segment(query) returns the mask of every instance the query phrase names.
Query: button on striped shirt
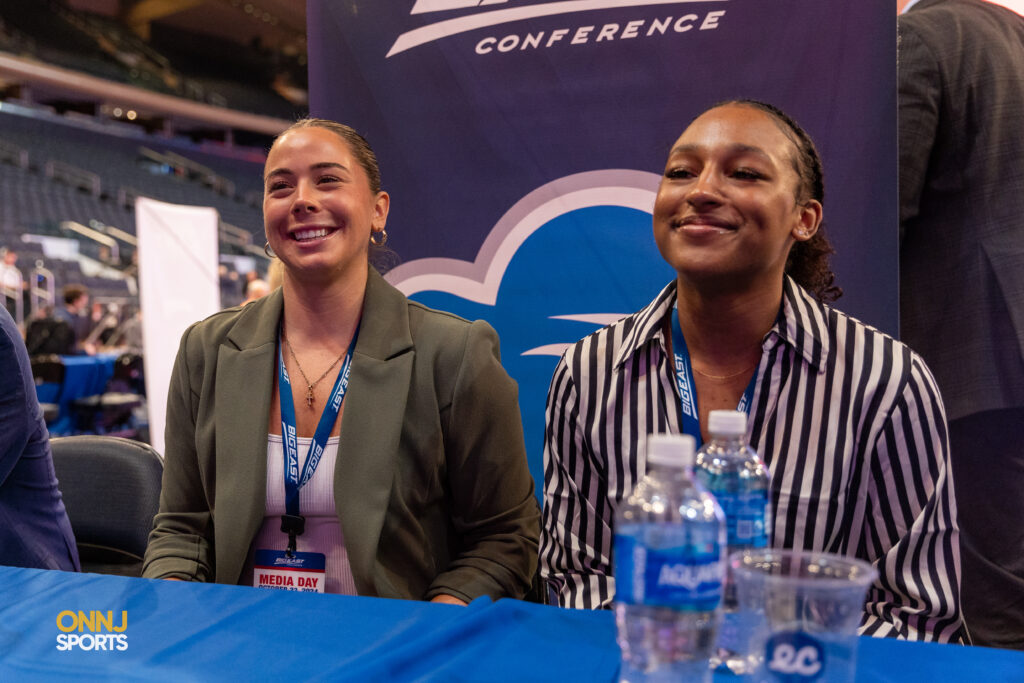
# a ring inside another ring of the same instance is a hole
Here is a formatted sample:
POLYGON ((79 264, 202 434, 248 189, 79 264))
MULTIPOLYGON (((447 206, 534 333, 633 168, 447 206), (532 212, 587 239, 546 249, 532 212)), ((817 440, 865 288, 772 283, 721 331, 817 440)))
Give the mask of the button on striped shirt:
MULTIPOLYGON (((921 358, 900 342, 819 302, 786 276, 780 318, 764 338, 748 426, 750 442, 768 464, 771 474, 774 547, 824 551, 866 559, 878 569, 879 577, 869 591, 860 628, 862 634, 954 642, 965 639, 959 600, 959 542, 944 410, 934 379, 921 358)), ((662 326, 676 300, 674 281, 646 308, 584 338, 564 352, 552 378, 547 403, 543 524, 540 555, 542 577, 563 606, 598 608, 610 606, 616 590, 612 573, 613 517, 616 506, 644 474, 646 437, 649 433, 681 433, 679 399, 662 326)))

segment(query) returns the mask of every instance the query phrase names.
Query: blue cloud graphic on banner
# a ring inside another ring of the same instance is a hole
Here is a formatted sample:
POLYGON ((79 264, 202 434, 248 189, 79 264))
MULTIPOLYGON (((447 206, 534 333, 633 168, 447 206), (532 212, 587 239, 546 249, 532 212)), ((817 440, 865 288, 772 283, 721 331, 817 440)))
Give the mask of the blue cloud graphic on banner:
POLYGON ((565 348, 583 336, 646 305, 675 274, 656 251, 651 228, 651 213, 659 175, 634 170, 602 170, 571 175, 544 185, 517 202, 494 226, 473 262, 447 258, 418 259, 390 270, 386 278, 413 300, 471 319, 484 319, 494 326, 501 338, 503 364, 519 384, 520 402, 531 471, 539 488, 541 483, 545 396, 556 363, 565 348))

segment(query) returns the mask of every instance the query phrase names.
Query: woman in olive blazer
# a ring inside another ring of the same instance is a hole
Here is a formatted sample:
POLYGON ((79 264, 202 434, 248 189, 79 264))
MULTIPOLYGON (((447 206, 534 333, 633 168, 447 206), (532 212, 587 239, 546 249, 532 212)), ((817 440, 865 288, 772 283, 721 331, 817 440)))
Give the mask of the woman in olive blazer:
MULTIPOLYGON (((382 232, 388 201, 370 176, 370 220, 362 227, 362 196, 354 191, 366 163, 331 149, 333 136, 352 152, 352 142, 316 120, 306 120, 279 137, 268 160, 268 196, 264 208, 269 242, 284 263, 285 284, 261 300, 219 313, 191 327, 183 336, 170 387, 163 491, 145 559, 144 577, 239 583, 255 535, 264 521, 268 428, 279 414, 275 397, 280 328, 299 340, 308 308, 317 313, 309 330, 342 329, 333 348, 344 348, 356 336, 348 387, 335 431, 340 437, 333 481, 335 505, 358 594, 463 603, 481 595, 521 597, 529 587, 536 565, 539 514, 527 465, 515 384, 500 365, 497 334, 486 322, 471 322, 409 301, 367 265, 366 254, 343 245, 362 229, 382 232), (354 289, 362 296, 355 323, 338 328, 354 289), (275 148, 303 144, 306 155, 275 155, 275 148), (273 179, 279 157, 289 179, 283 188, 273 179), (318 297, 324 288, 342 291, 340 299, 318 297), (302 242, 315 222, 322 236, 302 242), (363 287, 353 287, 352 269, 363 277, 363 287), (331 166, 335 175, 323 180, 320 169, 331 166)), ((292 343, 300 355, 312 345, 292 343)), ((296 382, 297 400, 307 391, 296 382)))

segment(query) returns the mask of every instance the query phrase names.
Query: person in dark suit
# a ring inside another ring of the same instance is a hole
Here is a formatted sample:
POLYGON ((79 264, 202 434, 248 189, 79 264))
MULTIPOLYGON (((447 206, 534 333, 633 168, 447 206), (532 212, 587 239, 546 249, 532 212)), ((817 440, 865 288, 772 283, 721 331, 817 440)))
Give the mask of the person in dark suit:
POLYGON ((78 571, 80 567, 76 544, 59 489, 53 465, 48 434, 36 396, 29 357, 13 319, 4 307, 0 307, 0 565, 78 571))
POLYGON ((312 118, 293 125, 272 145, 266 166, 264 216, 268 245, 283 264, 283 285, 259 300, 213 315, 185 332, 170 384, 163 490, 145 558, 144 577, 280 587, 289 577, 268 575, 272 568, 293 560, 326 565, 325 590, 332 592, 464 604, 480 596, 522 598, 531 585, 536 566, 539 513, 528 468, 515 384, 500 365, 497 334, 487 323, 468 321, 409 301, 369 266, 370 244, 383 245, 390 197, 380 190, 376 160, 366 142, 352 128, 312 118))
POLYGON ((89 314, 89 289, 82 284, 68 284, 62 290, 62 296, 65 306, 56 308, 53 314, 54 318, 66 322, 73 334, 74 338, 72 349, 66 353, 95 353, 95 345, 86 341, 93 326, 89 314))
POLYGON ((901 265, 901 331, 903 341, 919 352, 934 372, 947 406, 961 535, 963 609, 974 643, 1024 649, 1024 362, 1024 16, 981 0, 919 0, 899 17, 899 154, 901 265))

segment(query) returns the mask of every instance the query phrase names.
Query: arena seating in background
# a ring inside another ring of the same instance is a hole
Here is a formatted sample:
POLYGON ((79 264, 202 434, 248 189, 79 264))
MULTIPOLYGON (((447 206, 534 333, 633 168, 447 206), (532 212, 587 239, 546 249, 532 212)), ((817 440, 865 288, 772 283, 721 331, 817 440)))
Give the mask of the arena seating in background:
MULTIPOLYGON (((98 223, 118 228, 131 235, 135 232, 134 201, 138 195, 178 204, 216 207, 223 223, 233 227, 234 239, 221 242, 221 254, 252 256, 251 245, 262 245, 262 154, 252 150, 231 150, 144 134, 142 130, 117 124, 101 124, 98 120, 82 116, 62 117, 50 112, 7 106, 0 113, 0 247, 13 247, 19 254, 18 266, 29 280, 31 269, 39 262, 54 273, 56 290, 72 281, 90 287, 92 298, 132 305, 138 301, 124 279, 85 275, 76 260, 45 259, 40 245, 24 241, 25 234, 79 239, 79 235, 61 228, 64 221, 74 221, 86 227, 98 223)), ((94 260, 109 259, 100 255, 101 243, 81 239, 79 253, 94 260)), ((241 301, 241 288, 228 287, 224 294, 224 305, 232 305, 241 301)), ((119 267, 130 266, 132 247, 122 243, 119 267)))
POLYGON ((78 221, 86 225, 93 218, 133 233, 134 219, 130 218, 135 196, 145 196, 172 203, 215 207, 225 222, 251 232, 262 233, 262 214, 252 198, 261 188, 262 165, 257 161, 234 160, 224 156, 218 158, 204 150, 171 145, 168 141, 117 126, 102 126, 94 120, 34 117, 0 112, 0 142, 8 148, 16 147, 28 152, 28 168, 1 163, 3 192, 18 202, 17 194, 23 194, 29 216, 18 221, 30 225, 38 218, 78 221), (205 169, 200 174, 192 169, 205 169))
POLYGON ((145 407, 146 402, 143 363, 143 358, 139 353, 125 352, 118 357, 114 364, 113 374, 103 393, 76 399, 71 403, 77 418, 77 429, 85 433, 111 434, 135 439, 140 437, 135 418, 136 411, 145 407))
MULTIPOLYGON (((138 309, 134 266, 135 200, 144 196, 171 203, 215 207, 221 219, 221 303, 227 307, 243 300, 241 277, 256 257, 259 270, 265 268, 262 252, 262 167, 270 137, 264 132, 177 120, 160 111, 122 117, 115 104, 14 81, 0 83, 0 254, 8 247, 18 252, 17 266, 30 286, 16 315, 23 330, 51 304, 60 305, 60 288, 75 282, 89 287, 91 300, 102 304, 123 323, 138 309)), ((293 30, 299 42, 264 44, 258 39, 239 41, 212 37, 201 39, 156 21, 140 36, 118 20, 116 12, 88 11, 61 0, 1 0, 0 5, 0 52, 154 91, 286 121, 305 114, 305 52, 301 29, 293 30)), ((14 295, 5 294, 5 306, 16 300, 14 295)))

